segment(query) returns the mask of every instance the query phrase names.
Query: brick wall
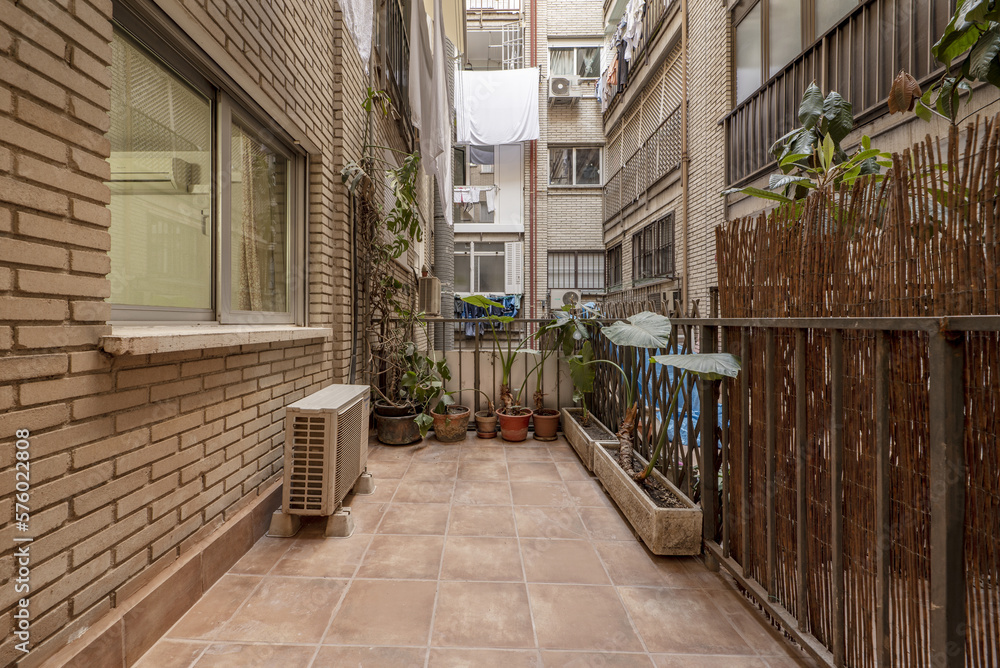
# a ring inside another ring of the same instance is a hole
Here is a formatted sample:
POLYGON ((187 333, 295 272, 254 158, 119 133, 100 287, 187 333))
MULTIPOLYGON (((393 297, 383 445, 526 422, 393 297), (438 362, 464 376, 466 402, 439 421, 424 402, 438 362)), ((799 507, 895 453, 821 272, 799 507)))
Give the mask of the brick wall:
MULTIPOLYGON (((210 0, 158 0, 162 10, 287 132, 319 148, 308 157, 309 324, 333 329, 333 338, 155 354, 112 357, 100 350, 99 339, 108 333, 110 248, 109 141, 111 0, 4 2, 0 19, 0 317, 0 490, 13 488, 13 434, 18 428, 31 430, 31 653, 21 665, 35 665, 97 620, 280 479, 284 406, 328 384, 345 379, 350 365, 351 293, 349 203, 337 173, 345 161, 358 158, 364 117, 359 104, 368 82, 332 1, 290 0, 279 9, 262 0, 226 4, 210 0)), ((12 527, 6 526, 0 546, 0 666, 22 658, 12 637, 12 527)), ((379 123, 379 133, 395 146, 402 143, 392 124, 379 123)), ((0 517, 12 517, 12 498, 0 497, 0 517)))

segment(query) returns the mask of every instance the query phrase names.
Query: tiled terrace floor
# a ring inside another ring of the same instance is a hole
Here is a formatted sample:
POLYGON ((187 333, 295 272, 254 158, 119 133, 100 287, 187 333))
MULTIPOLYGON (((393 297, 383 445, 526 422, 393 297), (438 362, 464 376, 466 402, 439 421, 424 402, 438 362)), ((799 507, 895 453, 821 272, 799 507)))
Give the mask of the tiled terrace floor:
POLYGON ((741 597, 694 558, 658 558, 647 552, 563 439, 552 443, 479 441, 474 438, 449 446, 428 439, 424 444, 395 448, 373 445, 369 465, 378 485, 374 495, 349 499, 357 525, 351 538, 323 538, 323 523, 307 523, 294 539, 263 538, 141 659, 142 668, 277 666, 281 668, 332 667, 588 667, 783 668, 803 665, 741 597))

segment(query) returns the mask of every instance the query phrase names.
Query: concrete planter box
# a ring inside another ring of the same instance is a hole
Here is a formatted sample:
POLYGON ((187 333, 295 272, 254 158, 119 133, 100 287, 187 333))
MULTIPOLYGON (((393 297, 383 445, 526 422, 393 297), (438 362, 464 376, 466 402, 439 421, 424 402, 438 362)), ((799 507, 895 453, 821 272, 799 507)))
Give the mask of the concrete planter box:
MULTIPOLYGON (((684 508, 659 508, 648 496, 622 469, 617 462, 617 444, 610 450, 603 446, 594 448, 594 472, 605 488, 651 551, 658 555, 700 555, 702 544, 703 520, 701 507, 697 506, 656 470, 652 475, 688 507, 684 508)), ((636 460, 646 463, 641 457, 635 455, 636 460)))
MULTIPOLYGON (((609 440, 597 441, 588 435, 576 418, 582 416, 582 408, 565 407, 561 409, 563 431, 564 435, 589 471, 594 471, 594 443, 609 444, 618 447, 618 440, 612 436, 609 440)), ((613 435, 613 432, 604 425, 591 412, 590 419, 593 424, 599 425, 613 435)))

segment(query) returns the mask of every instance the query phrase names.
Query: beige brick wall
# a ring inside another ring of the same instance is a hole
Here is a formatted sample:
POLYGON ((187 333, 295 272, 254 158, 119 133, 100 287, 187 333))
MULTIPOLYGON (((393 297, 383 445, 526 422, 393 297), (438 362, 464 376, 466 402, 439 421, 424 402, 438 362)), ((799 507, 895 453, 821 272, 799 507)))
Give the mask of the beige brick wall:
MULTIPOLYGON (((364 117, 359 104, 368 81, 341 26, 334 1, 289 0, 279 8, 265 0, 225 3, 209 0, 157 0, 162 9, 286 131, 319 147, 308 159, 309 324, 333 328, 333 338, 151 355, 112 357, 99 349, 99 338, 109 332, 108 282, 110 237, 108 143, 112 3, 108 0, 23 0, 0 9, 0 313, 0 489, 13 489, 13 440, 15 429, 31 430, 31 653, 22 665, 34 665, 87 628, 281 477, 284 406, 332 382, 345 380, 350 363, 351 293, 349 205, 337 173, 345 161, 359 158, 364 117)), ((0 666, 21 658, 10 635, 14 591, 11 584, 13 528, 6 525, 0 551, 0 666)), ((391 123, 378 123, 380 136, 396 147, 404 145, 391 123)), ((12 517, 12 499, 0 496, 0 517, 12 517)))

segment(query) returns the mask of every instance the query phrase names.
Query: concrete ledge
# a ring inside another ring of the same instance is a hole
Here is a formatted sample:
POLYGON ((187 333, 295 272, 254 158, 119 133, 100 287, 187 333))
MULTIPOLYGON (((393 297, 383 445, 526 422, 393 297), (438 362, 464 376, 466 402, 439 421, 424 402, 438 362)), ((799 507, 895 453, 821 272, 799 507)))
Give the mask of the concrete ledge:
POLYGON ((110 335, 101 338, 101 348, 112 355, 139 355, 268 343, 285 341, 332 338, 333 334, 332 328, 312 327, 301 327, 290 325, 204 325, 132 326, 114 325, 110 335))
MULTIPOLYGON (((582 408, 565 407, 561 408, 562 416, 562 427, 564 436, 579 456, 582 462, 590 471, 594 471, 594 452, 595 444, 618 446, 618 440, 613 436, 607 440, 597 441, 589 436, 583 427, 574 417, 582 415, 582 408)), ((591 413, 590 420, 595 424, 613 434, 610 430, 591 413)))
POLYGON ((102 668, 127 668, 134 665, 148 649, 176 623, 220 577, 240 559, 265 532, 272 512, 280 505, 282 481, 278 481, 230 519, 207 538, 182 555, 146 585, 98 621, 84 633, 44 661, 45 667, 102 668))

